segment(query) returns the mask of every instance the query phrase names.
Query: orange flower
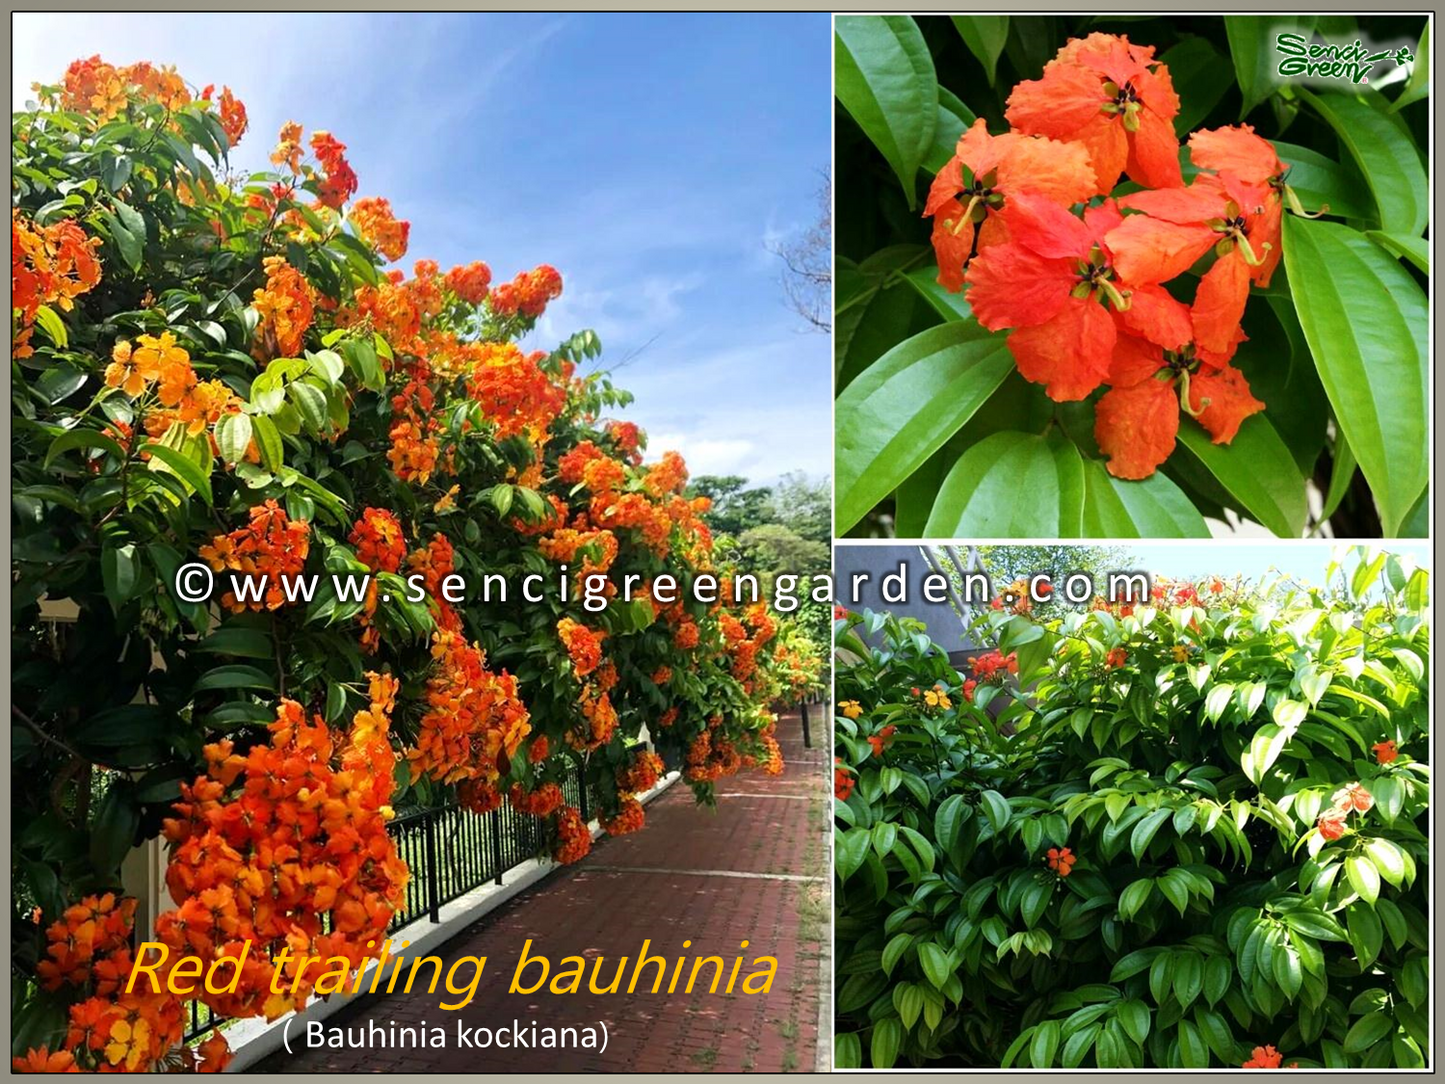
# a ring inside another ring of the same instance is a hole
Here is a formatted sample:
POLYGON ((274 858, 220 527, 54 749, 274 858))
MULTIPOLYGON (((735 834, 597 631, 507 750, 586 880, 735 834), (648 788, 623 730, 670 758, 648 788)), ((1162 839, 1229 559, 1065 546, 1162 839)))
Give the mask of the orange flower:
POLYGON ((1174 450, 1181 408, 1188 410, 1211 436, 1215 444, 1230 444, 1244 419, 1264 409, 1264 404, 1253 397, 1243 373, 1190 343, 1181 348, 1167 351, 1155 344, 1125 333, 1116 342, 1109 378, 1112 387, 1096 404, 1095 436, 1101 451, 1109 457, 1108 470, 1117 477, 1136 480, 1150 476, 1174 450))
POLYGON ((287 121, 281 128, 276 146, 270 156, 271 162, 279 167, 286 166, 293 175, 300 172, 302 128, 297 122, 287 121))
POLYGON ((304 336, 314 317, 314 292, 304 277, 281 256, 268 256, 262 262, 268 279, 265 286, 254 290, 253 305, 260 317, 256 333, 256 356, 263 359, 300 356, 304 336))
POLYGON ((571 659, 574 675, 579 679, 595 671, 602 661, 602 642, 607 633, 589 629, 570 618, 563 617, 557 624, 557 632, 571 659))
POLYGON ((1105 663, 1107 669, 1116 669, 1122 667, 1127 662, 1128 654, 1126 650, 1122 647, 1115 647, 1108 652, 1106 656, 1105 663))
POLYGON ((857 781, 848 769, 842 766, 840 758, 835 757, 834 782, 834 792, 836 800, 845 801, 851 796, 857 781))
POLYGON ((1046 66, 1040 79, 1021 82, 1013 90, 1006 109, 1007 120, 1018 131, 1081 144, 1087 149, 1096 180, 1095 194, 1108 194, 1126 169, 1131 179, 1151 188, 1168 188, 1182 184, 1173 121, 1180 107, 1167 66, 1154 59, 1154 47, 1132 45, 1125 36, 1094 33, 1083 39, 1071 39, 1046 66))
POLYGON ((78 1073, 81 1069, 76 1065, 73 1055, 68 1051, 49 1052, 48 1048, 29 1048, 25 1056, 12 1058, 12 1070, 17 1073, 78 1073))
POLYGON ((461 300, 471 305, 479 305, 487 296, 491 278, 491 270, 485 262, 474 261, 464 266, 456 266, 447 272, 443 280, 446 287, 461 300))
POLYGON ((560 274, 551 266, 543 264, 528 272, 519 273, 511 282, 497 286, 492 290, 489 300, 493 312, 504 317, 519 316, 533 320, 542 314, 548 302, 562 295, 562 280, 560 274))
POLYGON ((1045 860, 1050 870, 1055 872, 1061 877, 1067 877, 1071 872, 1073 866, 1077 860, 1068 847, 1062 848, 1049 848, 1045 860))
POLYGON ((275 610, 286 603, 285 584, 302 572, 309 553, 310 527, 305 520, 291 520, 273 498, 263 504, 254 506, 249 511, 249 523, 227 534, 214 536, 211 544, 200 547, 198 553, 217 572, 229 570, 247 576, 266 575, 266 584, 262 600, 240 601, 232 590, 222 596, 222 604, 233 612, 275 610))
POLYGON ((1355 811, 1362 813, 1368 812, 1374 804, 1373 796, 1364 786, 1357 782, 1353 782, 1338 791, 1332 796, 1332 804, 1334 808, 1345 814, 1355 811))
POLYGON ((34 351, 29 342, 35 318, 42 306, 54 304, 66 312, 73 308, 74 298, 91 290, 100 281, 101 269, 95 251, 101 244, 100 238, 88 238, 78 223, 69 218, 39 229, 16 209, 12 209, 12 307, 19 311, 19 320, 13 322, 12 352, 16 358, 33 355, 34 351))
POLYGON ((242 102, 235 98, 229 87, 224 87, 218 102, 221 124, 230 148, 236 147, 247 130, 249 123, 245 106, 242 102))
POLYGON ((394 217, 389 200, 377 197, 368 197, 356 201, 349 210, 348 217, 363 241, 377 250, 389 261, 393 262, 404 258, 408 245, 410 223, 394 217))
POLYGON ((633 798, 623 800, 616 816, 601 820, 601 826, 609 836, 619 836, 640 830, 644 826, 645 812, 640 802, 633 798))
POLYGON ((1080 145, 1012 132, 992 137, 981 118, 959 139, 955 154, 934 179, 922 214, 933 219, 932 239, 940 271, 938 281, 952 293, 963 289, 965 269, 972 256, 990 246, 1008 240, 1008 231, 999 212, 1013 192, 1022 191, 1045 198, 1066 208, 1089 198, 1096 190, 1094 173, 1086 150, 1080 145))
POLYGON ((877 735, 868 736, 867 740, 871 744, 873 757, 880 757, 889 739, 896 731, 897 727, 893 725, 889 725, 882 728, 877 735))
POLYGON ((556 861, 562 864, 571 864, 586 856, 590 851, 592 842, 590 831, 577 810, 571 806, 566 806, 556 816, 557 841, 553 854, 556 861))
POLYGON ((393 513, 385 509, 367 508, 360 519, 355 523, 348 539, 356 549, 356 557, 374 571, 397 572, 407 553, 402 526, 393 513))
POLYGON ((1376 754, 1377 762, 1381 765, 1388 765, 1397 759, 1398 753, 1395 740, 1391 739, 1379 742, 1372 746, 1372 751, 1376 754))
POLYGON ((1282 1056, 1273 1045, 1258 1047, 1253 1048, 1251 1059, 1242 1064, 1242 1068, 1256 1068, 1277 1069, 1281 1067, 1282 1056))
POLYGON ((1114 265, 1105 237, 1123 221, 1112 200, 1086 210, 1082 220, 1041 196, 1020 192, 1011 197, 1001 213, 1011 240, 988 248, 972 261, 965 277, 970 286, 968 299, 979 322, 991 330, 1014 329, 1007 342, 1023 377, 1046 386, 1047 394, 1058 402, 1084 399, 1106 379, 1117 334, 1111 312, 1129 308, 1128 291, 1114 265))
POLYGON ((321 204, 337 210, 356 192, 358 185, 357 177, 344 156, 346 146, 338 141, 328 131, 318 130, 311 136, 310 145, 322 167, 324 174, 319 186, 318 198, 321 204))
POLYGON ((1334 841, 1339 839, 1345 834, 1347 812, 1339 809, 1328 809, 1320 816, 1317 822, 1317 828, 1321 836, 1327 841, 1334 841))

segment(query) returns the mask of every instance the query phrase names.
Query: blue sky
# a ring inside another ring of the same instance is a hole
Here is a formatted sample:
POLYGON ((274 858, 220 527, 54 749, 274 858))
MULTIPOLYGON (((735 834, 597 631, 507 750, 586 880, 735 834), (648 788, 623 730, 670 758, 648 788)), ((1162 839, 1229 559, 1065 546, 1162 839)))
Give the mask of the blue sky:
MULTIPOLYGON (((1232 576, 1237 574, 1256 581, 1273 573, 1283 573, 1316 585, 1322 584, 1326 567, 1337 550, 1349 548, 1339 543, 1319 540, 1292 541, 1267 544, 1238 543, 1226 545, 1203 543, 1133 543, 1123 548, 1137 560, 1137 567, 1174 578, 1190 578, 1206 575, 1232 576)), ((1379 548, 1413 562, 1413 567, 1432 568, 1428 542, 1378 542, 1379 548)), ((1341 561, 1347 570, 1353 571, 1358 559, 1349 554, 1341 561)))
POLYGON ((384 195, 413 226, 405 268, 421 256, 449 265, 483 258, 500 281, 544 261, 560 269, 566 288, 531 338, 531 346, 546 349, 581 327, 596 329, 606 349, 603 362, 639 400, 626 414, 649 430, 651 456, 676 447, 696 473, 739 473, 764 483, 791 469, 821 477, 831 470, 831 350, 827 336, 808 332, 782 302, 778 262, 766 245, 805 229, 817 213, 816 194, 830 159, 831 45, 828 16, 390 15, 45 15, 14 15, 13 102, 23 104, 35 80, 55 82, 72 59, 97 53, 117 64, 143 59, 174 65, 192 85, 228 84, 248 108, 252 126, 234 158, 242 168, 262 168, 282 121, 328 129, 346 145, 363 195, 384 195))

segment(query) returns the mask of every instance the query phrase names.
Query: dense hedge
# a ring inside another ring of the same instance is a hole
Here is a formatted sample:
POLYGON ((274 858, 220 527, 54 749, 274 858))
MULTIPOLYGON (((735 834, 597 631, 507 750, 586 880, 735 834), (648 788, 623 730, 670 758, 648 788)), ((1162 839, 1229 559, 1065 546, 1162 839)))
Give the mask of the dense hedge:
MULTIPOLYGON (((174 949, 214 961, 256 942, 237 994, 204 998, 220 1013, 277 1015, 324 990, 320 961, 300 970, 294 995, 265 994, 275 948, 342 958, 348 970, 375 954, 408 875, 384 829, 395 808, 462 802, 479 812, 506 801, 544 820, 547 850, 565 862, 587 853, 591 836, 557 784, 582 766, 604 828, 616 834, 642 825, 638 800, 662 765, 634 747, 643 726, 706 801, 717 778, 751 765, 781 770, 770 707, 818 683, 818 654, 789 622, 732 595, 682 459, 672 452, 648 465, 637 425, 604 417, 630 400, 600 372, 580 373, 602 350, 591 331, 544 351, 518 346, 563 285, 545 264, 496 285, 486 264, 382 270, 405 256, 410 228, 383 198, 365 197, 336 137, 286 124, 264 173, 239 174, 228 158, 248 123, 231 90, 191 89, 171 68, 111 66, 97 57, 76 63, 12 122, 14 819, 16 1052, 23 1067, 144 1067, 179 1061, 180 999, 116 995, 115 974, 128 968, 132 902, 117 898, 123 857, 162 829, 174 845, 167 879, 178 908, 161 916, 160 937, 174 949), (274 577, 264 599, 185 603, 170 589, 178 566, 199 556, 220 573, 372 573, 370 592, 346 601, 325 581, 309 603, 288 604, 274 577), (586 574, 635 575, 640 595, 589 613, 577 593, 586 574), (684 585, 706 570, 725 576, 718 604, 656 598, 652 587, 666 573, 684 585), (485 574, 508 580, 507 601, 482 601, 485 574), (542 577, 542 603, 524 601, 517 586, 527 573, 542 577), (468 582, 459 602, 438 594, 452 572, 468 582), (402 581, 416 574, 427 590, 419 602, 402 581)), ((213 1067, 225 1052, 220 1039, 203 1056, 213 1067)))
POLYGON ((1421 1066, 1428 1060, 1428 573, 1363 549, 1321 589, 1285 581, 1263 589, 1225 580, 1159 584, 1149 605, 1102 606, 1037 623, 1023 607, 989 609, 974 631, 999 647, 980 657, 966 682, 915 622, 870 612, 837 620, 837 1064, 852 1065, 1183 1067, 1256 1065, 1421 1066))

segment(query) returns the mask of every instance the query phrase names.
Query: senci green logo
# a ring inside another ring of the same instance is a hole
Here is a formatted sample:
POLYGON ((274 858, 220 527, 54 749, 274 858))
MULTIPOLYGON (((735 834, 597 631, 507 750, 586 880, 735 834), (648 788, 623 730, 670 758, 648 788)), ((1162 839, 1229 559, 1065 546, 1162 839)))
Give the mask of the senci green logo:
POLYGON ((1380 61, 1392 61, 1397 65, 1412 63, 1415 58, 1407 46, 1372 52, 1359 40, 1347 45, 1314 43, 1298 33, 1284 32, 1276 36, 1276 51, 1283 55, 1276 70, 1281 77, 1301 76, 1345 80, 1356 84, 1368 82, 1368 73, 1380 61))

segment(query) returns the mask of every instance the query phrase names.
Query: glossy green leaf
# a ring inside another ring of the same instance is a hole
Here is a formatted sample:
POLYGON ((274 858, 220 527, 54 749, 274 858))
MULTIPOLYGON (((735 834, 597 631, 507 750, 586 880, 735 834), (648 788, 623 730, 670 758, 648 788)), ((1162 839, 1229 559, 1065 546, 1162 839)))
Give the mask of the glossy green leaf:
POLYGON ((1382 1011, 1377 1010, 1361 1016, 1350 1028, 1343 1041, 1343 1049, 1348 1054, 1355 1054, 1364 1051, 1394 1031, 1394 1021, 1382 1011))
POLYGON ((222 457, 228 464, 234 464, 243 460, 252 438, 252 421, 250 416, 240 411, 223 415, 215 424, 215 437, 217 446, 222 457))
POLYGON ((1428 302, 1423 291, 1403 268, 1359 233, 1337 224, 1288 216, 1285 225, 1285 261, 1294 292, 1295 307, 1331 404, 1375 497, 1386 534, 1392 537, 1426 484, 1429 458, 1421 453, 1428 439, 1427 368, 1428 302))
POLYGON ((1316 213, 1327 207, 1329 214, 1337 217, 1359 219, 1374 218, 1376 214, 1373 198, 1355 170, 1308 147, 1275 140, 1276 151, 1287 169, 1286 181, 1307 212, 1316 213))
POLYGON ((1429 242, 1425 238, 1386 233, 1372 230, 1365 233, 1367 237, 1395 256, 1406 260, 1427 276, 1430 270, 1429 251, 1429 242))
POLYGON ((1102 460, 1087 459, 1085 463, 1085 494, 1082 535, 1091 538, 1151 538, 1210 537, 1207 524, 1189 499, 1170 478, 1158 471, 1143 481, 1128 481, 1112 477, 1102 460))
POLYGON ((140 452, 151 455, 150 469, 154 471, 166 469, 183 480, 192 491, 200 495, 209 506, 213 501, 209 473, 203 470, 193 459, 174 448, 157 443, 149 443, 142 448, 140 452))
POLYGON ((1307 511, 1305 486, 1289 450, 1263 414, 1256 414, 1245 420, 1229 446, 1214 445, 1205 431, 1190 419, 1181 420, 1178 441, 1255 520, 1281 538, 1299 538, 1303 532, 1307 511))
POLYGON ((1380 886, 1380 877, 1375 865, 1368 858, 1356 855, 1351 855, 1345 859, 1345 872, 1351 887, 1366 903, 1373 904, 1378 897, 1380 886))
POLYGON ((1181 1060, 1184 1068, 1203 1068, 1209 1066, 1209 1051, 1207 1045, 1192 1021, 1180 1020, 1178 1027, 1178 1037, 1181 1060))
POLYGON ((1281 32, 1297 33, 1309 40, 1317 16, 1300 14, 1263 16, 1251 14, 1223 17, 1236 75, 1243 100, 1243 106, 1240 114, 1241 120, 1278 87, 1277 65, 1280 55, 1274 49, 1276 35, 1281 32))
POLYGON ((870 1044, 870 1055, 871 1063, 874 1068, 891 1068, 895 1063, 903 1037, 903 1025, 897 1017, 889 1017, 877 1022, 874 1026, 870 1044))
POLYGON ((1229 64, 1205 37, 1189 36, 1167 49, 1159 58, 1169 71, 1172 84, 1179 98, 1179 110, 1174 119, 1175 132, 1184 140, 1212 111, 1236 81, 1229 64))
POLYGON ((974 113, 952 92, 941 86, 937 89, 939 97, 936 124, 931 148, 925 156, 923 166, 929 173, 937 174, 955 154, 958 142, 963 134, 976 120, 974 113))
POLYGON ((990 86, 995 84, 997 63, 1008 37, 1009 19, 1008 15, 953 15, 952 20, 960 36, 973 54, 983 66, 990 86))
POLYGON ((1344 433, 1340 432, 1336 437, 1330 483, 1321 515, 1321 521, 1328 520, 1338 508, 1346 493, 1357 469, 1357 463, 1344 433))
POLYGON ((1400 94, 1390 106, 1391 111, 1395 112, 1412 103, 1429 97, 1430 88, 1430 62, 1429 21, 1427 20, 1415 52, 1416 59, 1411 67, 1411 72, 1404 88, 1400 94))
POLYGON ((925 530, 927 538, 1014 538, 1047 537, 1075 538, 1081 535, 1084 494, 1084 466, 1076 447, 1056 429, 1044 436, 1004 431, 986 438, 964 452, 944 480, 925 530))
POLYGON ((1397 120, 1375 108, 1362 96, 1339 93, 1316 94, 1302 87, 1298 92, 1336 132, 1366 180, 1378 208, 1380 226, 1383 231, 1417 238, 1429 224, 1430 188, 1424 165, 1408 133, 1397 120))
POLYGON ((848 386, 839 397, 835 407, 837 527, 840 534, 852 526, 928 459, 988 398, 1014 366, 1003 336, 995 336, 970 321, 939 325, 908 340, 888 352, 848 386))
POLYGON ((865 16, 840 15, 835 19, 835 52, 834 85, 835 95, 896 172, 911 208, 916 206, 916 175, 932 144, 938 109, 937 81, 930 53, 916 22, 907 15, 865 16))

